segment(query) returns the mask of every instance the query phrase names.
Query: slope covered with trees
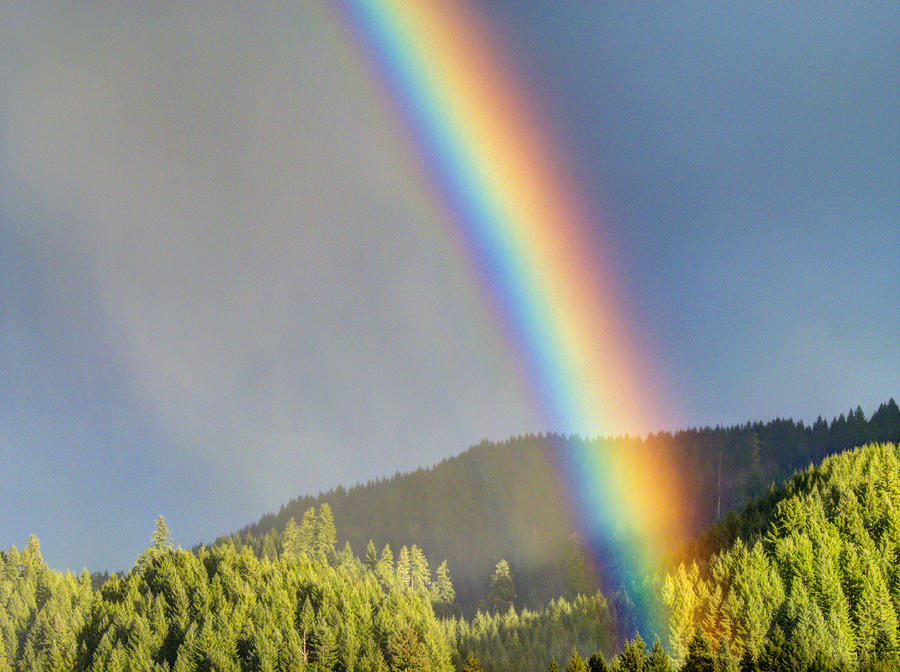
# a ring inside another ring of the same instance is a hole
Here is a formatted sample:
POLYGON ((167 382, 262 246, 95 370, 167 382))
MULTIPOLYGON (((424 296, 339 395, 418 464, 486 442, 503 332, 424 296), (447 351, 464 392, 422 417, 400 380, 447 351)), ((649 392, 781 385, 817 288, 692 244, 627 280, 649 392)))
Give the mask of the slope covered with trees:
MULTIPOLYGON (((415 545, 430 557, 446 559, 454 574, 457 607, 466 615, 492 606, 484 599, 494 567, 501 558, 509 563, 516 590, 515 607, 542 608, 550 599, 595 590, 603 581, 585 571, 567 509, 574 494, 560 477, 556 461, 561 450, 582 439, 549 435, 518 437, 502 443, 482 443, 431 468, 359 486, 297 499, 224 540, 251 546, 259 556, 276 557, 281 547, 281 534, 289 518, 300 519, 304 511, 328 502, 339 532, 338 543, 350 542, 354 549, 363 549, 371 538, 377 547, 415 545)), ((597 439, 589 442, 595 450, 617 449, 626 451, 643 441, 684 467, 685 486, 698 504, 692 528, 698 535, 712 523, 767 492, 769 484, 782 481, 828 455, 872 441, 897 441, 900 436, 900 410, 892 398, 867 418, 860 407, 828 422, 820 418, 812 425, 781 419, 723 428, 692 429, 644 438, 597 439)), ((709 546, 686 546, 687 555, 706 554, 709 546)))
POLYGON ((613 612, 602 594, 597 592, 591 595, 578 595, 571 599, 561 598, 552 601, 541 611, 522 610, 517 612, 512 606, 507 611, 479 612, 472 619, 458 618, 445 620, 442 625, 445 636, 454 651, 453 659, 457 669, 462 669, 470 653, 474 656, 485 671, 500 670, 542 672, 553 659, 564 661, 574 646, 581 651, 600 652, 609 657, 615 650, 617 629, 613 612))
POLYGON ((896 444, 872 444, 825 459, 820 466, 800 473, 759 501, 720 531, 734 540, 703 563, 683 564, 666 578, 663 594, 670 609, 669 651, 680 660, 699 625, 710 639, 738 654, 746 650, 752 657, 772 657, 773 642, 787 657, 818 661, 823 669, 852 668, 875 661, 889 661, 890 669, 900 669, 900 619, 900 453, 896 444))

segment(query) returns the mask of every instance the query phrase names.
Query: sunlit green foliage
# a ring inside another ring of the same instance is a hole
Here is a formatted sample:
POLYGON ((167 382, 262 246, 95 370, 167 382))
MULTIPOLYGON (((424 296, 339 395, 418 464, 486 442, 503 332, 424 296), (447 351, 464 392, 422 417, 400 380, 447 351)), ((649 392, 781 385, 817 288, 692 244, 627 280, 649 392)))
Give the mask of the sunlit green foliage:
POLYGON ((0 556, 0 672, 35 670, 92 672, 128 670, 215 670, 223 672, 253 670, 328 672, 332 670, 450 672, 450 651, 431 606, 427 562, 414 546, 416 581, 404 585, 392 578, 387 581, 346 551, 335 553, 333 527, 326 516, 309 518, 316 523, 309 547, 274 559, 259 558, 249 549, 225 545, 193 552, 171 549, 171 537, 160 516, 150 546, 127 575, 110 577, 98 592, 92 593, 90 576, 84 571, 80 579, 48 569, 41 559, 38 543, 33 536, 21 554, 14 546, 0 556))
MULTIPOLYGON (((54 572, 44 564, 37 538, 0 553, 0 672, 234 671, 359 672, 542 672, 548 668, 576 672, 869 672, 900 670, 900 449, 880 442, 823 460, 752 502, 740 515, 729 515, 688 549, 691 559, 672 570, 662 583, 662 597, 670 609, 667 651, 657 641, 649 651, 639 635, 623 644, 617 635, 635 630, 594 588, 597 580, 580 554, 578 539, 561 525, 558 555, 550 558, 538 535, 561 514, 552 504, 500 481, 488 483, 471 460, 448 461, 460 478, 428 490, 423 479, 378 484, 415 500, 427 517, 411 521, 400 504, 395 517, 380 515, 379 525, 393 525, 397 556, 380 533, 365 537, 361 561, 334 523, 349 511, 350 494, 280 518, 280 530, 221 539, 214 547, 173 551, 171 532, 160 515, 149 544, 128 574, 107 576, 54 572), (529 553, 516 552, 511 563, 494 554, 493 569, 468 582, 467 591, 478 598, 480 609, 467 619, 445 559, 432 570, 428 549, 452 547, 435 543, 434 528, 452 542, 454 557, 470 555, 482 564, 503 545, 479 546, 481 536, 494 534, 505 516, 506 534, 530 534, 529 553), (482 502, 464 501, 490 490, 493 505, 530 501, 537 525, 528 529, 499 509, 487 513, 482 502), (522 608, 552 587, 561 596, 537 610, 522 608), (543 573, 525 561, 540 555, 551 569, 543 573), (462 515, 459 529, 441 530, 440 523, 462 515)), ((725 506, 734 505, 737 485, 749 491, 791 462, 772 447, 800 436, 799 453, 812 458, 829 445, 898 431, 900 412, 892 400, 867 421, 859 408, 827 425, 823 420, 808 428, 789 421, 650 437, 675 451, 708 456, 710 445, 727 455, 745 451, 747 469, 738 460, 725 506)), ((509 460, 516 442, 496 448, 507 464, 525 462, 531 476, 540 475, 548 443, 562 439, 543 437, 523 459, 509 460)))
POLYGON ((0 672, 10 672, 14 670, 71 670, 75 662, 78 634, 91 605, 91 579, 85 569, 78 578, 70 573, 60 573, 49 569, 43 561, 37 537, 30 536, 22 553, 14 545, 0 555, 0 672))
POLYGON ((900 452, 895 444, 871 444, 824 460, 821 466, 804 471, 749 508, 747 517, 733 520, 726 532, 735 541, 712 556, 704 566, 682 565, 665 579, 663 595, 670 609, 669 651, 679 660, 690 660, 697 628, 724 650, 744 652, 741 664, 748 669, 799 669, 813 659, 823 669, 869 665, 869 661, 899 661, 898 616, 900 605, 900 452))

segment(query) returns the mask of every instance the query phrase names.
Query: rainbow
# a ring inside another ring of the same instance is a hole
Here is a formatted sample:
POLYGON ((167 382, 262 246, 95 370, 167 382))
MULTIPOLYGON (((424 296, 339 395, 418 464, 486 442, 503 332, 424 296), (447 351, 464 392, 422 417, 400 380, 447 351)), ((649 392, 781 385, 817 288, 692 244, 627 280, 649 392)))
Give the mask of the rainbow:
MULTIPOLYGON (((496 33, 476 9, 460 0, 344 0, 337 3, 340 20, 361 57, 367 61, 397 119, 399 133, 410 140, 451 226, 454 243, 465 254, 540 402, 541 419, 554 429, 583 436, 646 431, 653 419, 651 375, 641 369, 644 359, 632 344, 625 312, 617 305, 615 269, 601 242, 599 222, 556 149, 551 133, 513 68, 506 62, 496 33)), ((590 442, 574 441, 556 458, 571 491, 574 516, 588 543, 599 554, 615 556, 642 633, 661 633, 661 601, 645 580, 658 569, 684 515, 675 466, 638 441, 625 450, 589 448, 590 442)))

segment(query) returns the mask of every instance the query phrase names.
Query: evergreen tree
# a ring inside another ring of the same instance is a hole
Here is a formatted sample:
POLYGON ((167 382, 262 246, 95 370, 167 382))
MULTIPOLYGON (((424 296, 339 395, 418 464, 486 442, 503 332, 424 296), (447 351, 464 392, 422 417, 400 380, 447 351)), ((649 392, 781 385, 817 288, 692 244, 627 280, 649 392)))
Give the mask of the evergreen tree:
POLYGON ((396 571, 397 573, 397 583, 403 588, 411 588, 411 570, 410 555, 408 547, 405 545, 401 547, 399 552, 396 571))
POLYGON ((286 524, 282 538, 282 544, 283 554, 288 557, 297 557, 301 551, 301 545, 300 530, 294 518, 290 517, 286 524))
POLYGON ((673 669, 670 661, 658 639, 656 639, 648 657, 644 665, 644 672, 672 672, 673 669))
POLYGON ((565 672, 589 672, 587 665, 578 653, 577 648, 573 646, 566 663, 565 672))
POLYGON ((762 672, 780 672, 784 670, 793 670, 799 667, 794 657, 794 651, 786 640, 781 628, 776 624, 771 634, 765 641, 757 660, 758 669, 762 672))
POLYGON ((312 605, 308 596, 304 600, 298 619, 299 647, 300 657, 304 666, 308 664, 312 655, 314 646, 314 634, 316 622, 315 614, 312 605))
POLYGON ((438 605, 445 607, 449 607, 454 603, 455 597, 455 590, 452 583, 446 559, 436 568, 435 580, 432 587, 433 591, 433 601, 438 605))
POLYGON ((373 541, 370 539, 366 548, 364 563, 367 569, 374 571, 378 561, 378 556, 376 548, 373 541))
POLYGON ((422 551, 415 543, 410 549, 409 553, 410 571, 410 585, 413 590, 421 594, 429 594, 431 583, 430 572, 427 559, 422 551))
POLYGON ((159 551, 167 550, 171 550, 173 539, 163 516, 159 515, 155 523, 155 528, 151 538, 153 548, 159 551))
POLYGON ((494 572, 491 578, 489 589, 489 598, 492 609, 496 612, 504 612, 514 605, 516 598, 516 589, 511 570, 508 563, 505 559, 502 559, 496 564, 494 572))
POLYGON ((698 626, 688 646, 688 652, 680 672, 715 672, 715 665, 712 651, 710 643, 704 631, 698 626))
POLYGON ((323 502, 319 509, 319 514, 315 530, 315 540, 314 545, 316 553, 324 556, 330 558, 334 553, 336 542, 336 531, 332 511, 330 506, 327 502, 323 502))
POLYGON ((315 507, 310 507, 304 512, 301 520, 299 534, 301 551, 309 554, 314 554, 316 549, 318 518, 316 514, 315 507))
POLYGON ((394 565, 393 553, 387 543, 382 550, 381 556, 376 566, 376 575, 382 587, 386 589, 396 584, 397 580, 394 565))
POLYGON ((760 672, 755 658, 748 648, 744 648, 740 661, 740 672, 760 672))
POLYGON ((555 658, 551 658, 551 661, 548 667, 547 672, 559 672, 559 669, 557 664, 555 658))
POLYGON ((589 672, 608 672, 608 667, 602 653, 598 651, 590 656, 588 660, 588 668, 589 672))
POLYGON ((619 669, 623 672, 643 672, 647 658, 645 643, 638 632, 633 639, 627 642, 618 658, 619 669))
POLYGON ((739 672, 738 661, 732 655, 724 638, 720 638, 719 643, 716 649, 715 658, 715 672, 739 672))

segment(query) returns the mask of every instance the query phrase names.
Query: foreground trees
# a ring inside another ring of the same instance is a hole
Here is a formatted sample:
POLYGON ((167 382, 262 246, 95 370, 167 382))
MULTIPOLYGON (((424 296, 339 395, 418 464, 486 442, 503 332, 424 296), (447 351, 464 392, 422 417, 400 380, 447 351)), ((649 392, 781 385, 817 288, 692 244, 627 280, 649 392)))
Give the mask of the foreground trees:
POLYGON ((259 560, 248 550, 223 547, 194 554, 181 550, 157 553, 123 579, 113 578, 103 586, 79 638, 78 670, 118 670, 127 661, 176 670, 391 670, 449 670, 449 650, 439 634, 438 625, 429 604, 403 590, 384 590, 374 575, 359 564, 335 567, 305 555, 259 560))
POLYGON ((126 576, 113 576, 94 594, 86 571, 80 578, 50 570, 42 561, 38 542, 33 536, 21 554, 14 546, 0 556, 0 672, 37 671, 119 672, 123 670, 220 671, 268 670, 326 672, 333 670, 450 672, 450 650, 440 630, 427 593, 369 569, 349 552, 333 552, 333 522, 312 514, 318 526, 307 549, 287 549, 278 559, 257 558, 249 548, 239 549, 229 545, 192 552, 171 549, 171 537, 161 516, 149 547, 126 576))
POLYGON ((0 672, 16 670, 72 670, 75 663, 78 637, 82 625, 88 616, 92 602, 91 580, 86 571, 76 578, 71 572, 63 574, 49 569, 44 563, 37 538, 32 535, 21 554, 14 545, 5 552, 0 552, 0 672))
POLYGON ((709 639, 730 652, 745 652, 763 670, 780 669, 789 664, 803 670, 801 661, 816 661, 817 669, 867 667, 875 661, 890 661, 900 670, 898 623, 900 604, 900 454, 895 444, 871 444, 824 460, 819 468, 810 468, 750 507, 744 515, 723 525, 718 534, 722 549, 703 564, 682 565, 665 579, 663 594, 670 610, 669 652, 680 660, 688 656, 698 625, 709 639))

